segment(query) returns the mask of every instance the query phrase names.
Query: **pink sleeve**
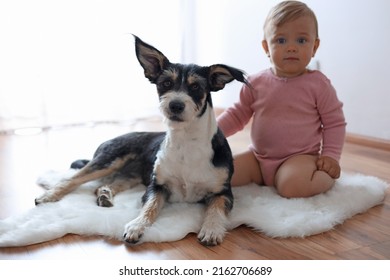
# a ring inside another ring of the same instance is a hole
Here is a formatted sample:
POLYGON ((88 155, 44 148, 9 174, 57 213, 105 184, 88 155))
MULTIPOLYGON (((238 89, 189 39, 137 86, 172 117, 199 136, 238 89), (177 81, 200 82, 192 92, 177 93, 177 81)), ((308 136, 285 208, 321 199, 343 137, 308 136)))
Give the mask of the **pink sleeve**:
POLYGON ((338 100, 335 89, 329 84, 329 86, 325 92, 322 92, 317 104, 323 127, 323 134, 322 155, 331 157, 339 161, 341 154, 345 138, 346 124, 342 108, 343 103, 338 100))
POLYGON ((217 119, 218 125, 226 137, 228 137, 243 129, 248 122, 251 118, 253 114, 253 110, 251 106, 253 102, 253 93, 251 92, 255 90, 247 86, 245 84, 241 89, 240 93, 240 97, 239 101, 229 108, 222 113, 217 119))

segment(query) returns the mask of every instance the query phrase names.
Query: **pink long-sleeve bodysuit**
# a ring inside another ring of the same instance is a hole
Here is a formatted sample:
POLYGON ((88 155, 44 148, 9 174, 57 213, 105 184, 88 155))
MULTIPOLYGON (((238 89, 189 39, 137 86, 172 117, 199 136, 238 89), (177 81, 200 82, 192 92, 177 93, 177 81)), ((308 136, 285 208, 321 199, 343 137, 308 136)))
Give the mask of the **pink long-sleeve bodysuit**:
POLYGON ((240 93, 240 100, 218 117, 218 124, 220 128, 227 137, 243 129, 253 116, 251 131, 251 148, 259 162, 265 184, 270 186, 274 185, 274 178, 277 170, 281 164, 291 156, 305 154, 329 156, 339 161, 345 137, 345 120, 342 108, 343 104, 338 100, 335 90, 327 77, 318 71, 310 71, 300 76, 292 78, 281 78, 273 74, 271 68, 249 77, 251 87, 243 86, 240 93))

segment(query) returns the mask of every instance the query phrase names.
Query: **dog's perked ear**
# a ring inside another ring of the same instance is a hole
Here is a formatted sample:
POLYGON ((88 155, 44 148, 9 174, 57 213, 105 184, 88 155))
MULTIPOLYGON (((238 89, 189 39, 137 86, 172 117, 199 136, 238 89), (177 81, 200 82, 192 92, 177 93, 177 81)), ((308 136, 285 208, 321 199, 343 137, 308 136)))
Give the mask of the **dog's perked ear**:
POLYGON ((149 79, 151 83, 155 83, 157 78, 162 72, 165 67, 169 64, 169 60, 158 50, 152 46, 144 42, 136 36, 134 34, 135 40, 136 55, 139 62, 143 68, 145 77, 149 79))
POLYGON ((226 84, 234 80, 236 80, 248 85, 249 84, 245 77, 245 73, 244 72, 240 70, 226 65, 221 64, 217 64, 209 67, 209 82, 211 91, 218 91, 224 88, 226 84))

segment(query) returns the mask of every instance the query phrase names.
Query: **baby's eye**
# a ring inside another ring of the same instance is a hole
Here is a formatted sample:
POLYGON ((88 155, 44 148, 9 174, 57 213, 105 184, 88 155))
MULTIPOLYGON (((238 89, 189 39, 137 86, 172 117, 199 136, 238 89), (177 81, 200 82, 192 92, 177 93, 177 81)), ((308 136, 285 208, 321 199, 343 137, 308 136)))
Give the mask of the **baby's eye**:
POLYGON ((307 42, 308 41, 304 38, 298 38, 297 41, 299 44, 303 44, 307 42))
POLYGON ((284 38, 277 38, 276 41, 278 44, 285 44, 287 40, 284 38))

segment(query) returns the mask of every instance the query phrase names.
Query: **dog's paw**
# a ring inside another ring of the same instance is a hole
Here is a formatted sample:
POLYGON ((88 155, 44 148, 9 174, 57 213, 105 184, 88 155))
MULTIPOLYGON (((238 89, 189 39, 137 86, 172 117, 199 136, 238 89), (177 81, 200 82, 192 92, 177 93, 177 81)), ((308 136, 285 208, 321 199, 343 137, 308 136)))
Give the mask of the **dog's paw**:
POLYGON ((100 195, 97 199, 97 205, 101 207, 113 207, 113 204, 109 197, 105 195, 100 195))
POLYGON ((145 226, 137 219, 134 220, 125 225, 125 230, 124 235, 123 237, 125 242, 131 244, 135 244, 139 242, 143 235, 145 228, 145 226))
POLYGON ((55 202, 61 199, 56 194, 56 193, 51 190, 49 190, 44 193, 44 194, 39 197, 35 199, 35 205, 37 205, 50 202, 55 202))
POLYGON ((111 191, 109 187, 105 186, 98 188, 96 192, 97 196, 97 205, 101 207, 112 207, 113 205, 113 196, 111 191))
POLYGON ((203 226, 200 231, 198 235, 198 239, 201 244, 205 246, 215 246, 222 243, 223 240, 226 232, 225 228, 221 227, 216 227, 212 228, 205 226, 203 226))

